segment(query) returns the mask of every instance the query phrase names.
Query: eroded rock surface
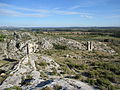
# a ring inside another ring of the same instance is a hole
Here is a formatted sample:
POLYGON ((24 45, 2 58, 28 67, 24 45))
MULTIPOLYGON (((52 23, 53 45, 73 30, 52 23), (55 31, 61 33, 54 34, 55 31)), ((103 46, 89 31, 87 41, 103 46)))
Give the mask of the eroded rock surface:
MULTIPOLYGON (((87 50, 87 43, 86 41, 82 42, 79 42, 71 39, 67 39, 62 37, 56 38, 53 39, 53 38, 46 37, 42 38, 37 37, 27 32, 15 32, 10 34, 14 35, 13 36, 13 38, 11 39, 6 40, 6 42, 0 43, 0 58, 3 59, 13 59, 18 60, 18 64, 16 64, 10 73, 10 75, 5 79, 0 87, 2 89, 9 88, 15 86, 21 86, 23 90, 38 90, 46 86, 53 87, 57 84, 60 84, 58 85, 62 86, 62 90, 94 90, 94 88, 85 83, 84 83, 80 81, 71 79, 63 78, 60 76, 51 80, 48 73, 53 71, 54 70, 59 73, 60 72, 58 69, 58 68, 60 69, 61 68, 59 64, 55 62, 53 58, 46 55, 39 54, 40 51, 55 49, 54 46, 54 44, 60 44, 64 45, 69 48, 67 49, 74 50, 87 50), (41 63, 45 62, 46 67, 41 68, 41 70, 38 70, 38 66, 35 64, 39 62, 40 66, 41 64, 41 63), (48 80, 44 80, 41 76, 41 72, 43 72, 46 74, 48 74, 48 80), (26 82, 27 79, 29 81, 29 85, 22 85, 23 83, 26 84, 27 80, 26 82), (29 77, 28 79, 28 75, 30 75, 29 77)), ((92 48, 97 51, 97 50, 114 54, 115 52, 112 48, 108 47, 105 43, 100 42, 96 42, 92 41, 93 45, 92 48)), ((79 56, 72 56, 68 55, 65 57, 72 58, 76 58, 81 59, 81 57, 79 56)))

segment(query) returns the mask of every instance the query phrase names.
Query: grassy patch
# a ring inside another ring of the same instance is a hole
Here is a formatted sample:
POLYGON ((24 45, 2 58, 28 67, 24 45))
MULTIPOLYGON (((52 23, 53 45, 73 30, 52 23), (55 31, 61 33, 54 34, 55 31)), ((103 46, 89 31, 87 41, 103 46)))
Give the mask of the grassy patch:
POLYGON ((8 61, 0 60, 0 67, 8 63, 8 61))
POLYGON ((68 49, 66 45, 58 44, 53 44, 53 47, 58 50, 67 50, 68 49))
POLYGON ((54 87, 54 90, 61 90, 62 88, 62 86, 56 84, 54 87))
POLYGON ((54 90, 54 89, 48 86, 45 87, 40 90, 54 90))
POLYGON ((5 90, 21 90, 23 89, 19 86, 14 86, 10 88, 6 88, 5 90))
POLYGON ((43 66, 47 66, 47 63, 45 61, 41 61, 38 65, 43 66))
POLYGON ((34 78, 32 76, 28 75, 26 77, 22 77, 21 85, 31 85, 31 80, 34 78))
POLYGON ((3 42, 5 40, 3 39, 7 37, 6 36, 2 34, 0 34, 0 42, 3 42))
POLYGON ((43 73, 45 72, 40 72, 40 76, 44 79, 47 79, 48 78, 47 74, 43 73))

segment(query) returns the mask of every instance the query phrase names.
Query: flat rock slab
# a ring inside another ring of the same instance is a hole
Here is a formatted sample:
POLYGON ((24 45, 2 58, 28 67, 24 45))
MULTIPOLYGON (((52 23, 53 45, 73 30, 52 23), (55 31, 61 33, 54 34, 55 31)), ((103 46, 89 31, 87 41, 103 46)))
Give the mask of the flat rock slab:
POLYGON ((58 85, 62 87, 62 89, 60 90, 96 90, 91 86, 90 86, 86 83, 76 80, 64 78, 65 79, 61 79, 47 80, 42 82, 37 85, 33 90, 39 90, 39 89, 47 86, 50 87, 55 87, 53 86, 58 85))

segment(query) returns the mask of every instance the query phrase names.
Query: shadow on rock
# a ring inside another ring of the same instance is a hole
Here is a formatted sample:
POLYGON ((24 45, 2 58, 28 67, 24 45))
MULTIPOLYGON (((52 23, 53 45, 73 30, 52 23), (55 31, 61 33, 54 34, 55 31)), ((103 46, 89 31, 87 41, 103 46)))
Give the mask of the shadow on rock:
POLYGON ((14 62, 18 60, 7 58, 3 59, 3 60, 11 62, 14 62))
POLYGON ((46 80, 48 81, 44 81, 38 84, 36 87, 42 87, 53 82, 53 80, 46 80))

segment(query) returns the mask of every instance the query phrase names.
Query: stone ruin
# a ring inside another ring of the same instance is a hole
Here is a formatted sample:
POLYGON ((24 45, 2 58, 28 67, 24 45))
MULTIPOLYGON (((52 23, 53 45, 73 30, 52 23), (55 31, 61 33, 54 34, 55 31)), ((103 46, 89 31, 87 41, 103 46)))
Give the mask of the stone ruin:
POLYGON ((88 51, 92 51, 94 47, 93 46, 93 42, 89 41, 86 43, 88 43, 87 46, 88 51))

